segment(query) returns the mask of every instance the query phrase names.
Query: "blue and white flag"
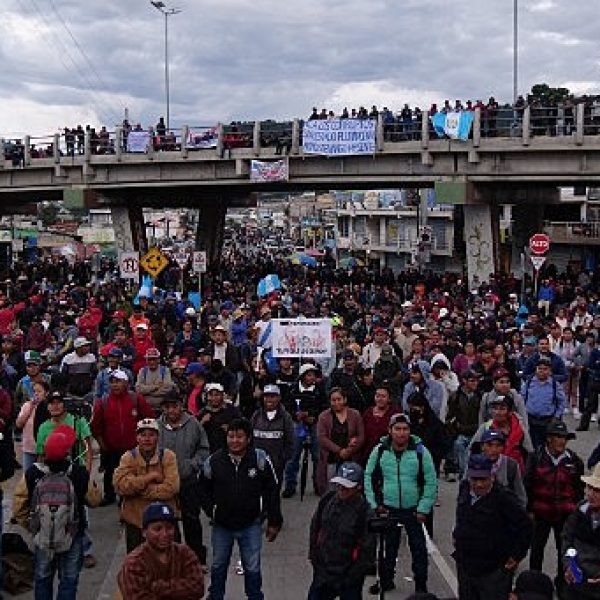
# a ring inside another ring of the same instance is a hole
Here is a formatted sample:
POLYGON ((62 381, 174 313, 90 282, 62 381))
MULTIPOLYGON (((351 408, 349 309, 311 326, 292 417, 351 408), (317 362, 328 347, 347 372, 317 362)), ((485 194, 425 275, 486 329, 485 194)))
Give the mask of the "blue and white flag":
POLYGON ((447 137, 464 141, 468 140, 474 118, 474 112, 470 111, 458 111, 460 112, 437 113, 430 118, 435 131, 439 137, 447 137))
POLYGON ((142 278, 142 283, 136 296, 133 300, 133 304, 139 304, 140 299, 144 297, 147 298, 153 298, 153 290, 154 280, 148 275, 144 275, 142 278))
POLYGON ((275 274, 269 274, 264 278, 259 281, 257 288, 257 294, 260 298, 266 296, 276 290, 281 289, 281 283, 279 277, 275 274))

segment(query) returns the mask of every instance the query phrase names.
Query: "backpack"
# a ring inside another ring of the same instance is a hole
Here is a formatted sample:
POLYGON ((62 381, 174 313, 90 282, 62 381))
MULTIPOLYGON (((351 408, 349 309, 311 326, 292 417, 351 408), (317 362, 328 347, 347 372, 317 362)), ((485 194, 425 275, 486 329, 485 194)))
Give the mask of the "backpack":
MULTIPOLYGON (((166 372, 166 367, 163 365, 159 365, 159 376, 162 382, 164 380, 166 372)), ((146 366, 145 365, 142 369, 144 381, 144 383, 147 383, 147 377, 149 370, 150 369, 146 366)))
MULTIPOLYGON (((371 480, 375 498, 377 505, 380 506, 384 504, 383 491, 383 474, 380 462, 383 454, 386 449, 383 444, 379 444, 377 451, 377 459, 371 475, 371 480)), ((425 447, 421 442, 418 442, 415 448, 418 462, 417 485, 419 491, 419 495, 421 495, 425 485, 425 480, 423 464, 423 455, 425 447)))
POLYGON ((53 473, 48 471, 37 483, 32 494, 30 528, 35 546, 51 554, 66 552, 71 548, 78 526, 76 499, 73 484, 69 476, 71 472, 71 466, 66 472, 53 473))

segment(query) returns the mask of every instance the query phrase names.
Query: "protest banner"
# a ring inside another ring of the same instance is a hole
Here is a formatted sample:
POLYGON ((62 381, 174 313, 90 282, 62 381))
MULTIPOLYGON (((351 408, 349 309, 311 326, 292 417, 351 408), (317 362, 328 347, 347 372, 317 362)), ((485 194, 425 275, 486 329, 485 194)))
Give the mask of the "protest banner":
POLYGON ((338 155, 367 155, 376 153, 376 119, 329 119, 327 120, 311 120, 304 123, 303 134, 303 150, 305 154, 338 155))
POLYGON ((190 130, 186 142, 186 147, 189 149, 211 149, 217 148, 218 138, 217 128, 214 127, 207 130, 198 131, 194 130, 190 130))
POLYGON ((251 160, 250 181, 257 182, 286 181, 288 178, 288 164, 287 160, 267 161, 251 160))
POLYGON ((127 138, 127 151, 133 153, 143 153, 147 152, 151 142, 150 132, 146 131, 129 131, 127 138))
POLYGON ((331 319, 273 319, 272 342, 272 357, 311 358, 330 358, 332 354, 331 319))

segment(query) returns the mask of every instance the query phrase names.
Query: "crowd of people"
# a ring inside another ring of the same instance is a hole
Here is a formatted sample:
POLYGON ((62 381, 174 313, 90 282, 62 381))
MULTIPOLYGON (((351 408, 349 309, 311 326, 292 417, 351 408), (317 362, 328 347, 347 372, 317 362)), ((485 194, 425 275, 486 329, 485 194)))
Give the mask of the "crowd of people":
POLYGON ((293 496, 315 493, 320 499, 307 532, 313 576, 305 594, 312 600, 361 598, 366 576, 375 569, 377 580, 368 590, 375 595, 394 589, 401 529, 408 535, 416 597, 429 598, 427 538, 437 536, 435 517, 440 479, 457 486, 453 542, 460 599, 472 600, 541 598, 600 599, 600 446, 588 457, 579 457, 568 445, 573 436, 562 417, 571 413, 585 432, 597 418, 600 383, 600 309, 597 292, 600 273, 559 273, 551 266, 544 271, 538 295, 519 298, 520 282, 513 276, 497 274, 473 291, 455 274, 335 269, 335 262, 327 259, 317 268, 293 265, 254 246, 234 243, 225 250, 219 267, 206 274, 201 307, 173 291, 177 282, 168 268, 148 294, 137 295, 116 278, 113 262, 104 259, 93 283, 88 263, 69 264, 62 257, 16 267, 0 296, 1 365, 0 370, 0 480, 16 477, 12 519, 33 534, 35 598, 51 599, 57 574, 59 599, 76 598, 80 569, 97 565, 89 525, 96 505, 112 506, 124 526, 127 554, 117 581, 124 598, 201 598, 210 568, 210 600, 225 599, 232 545, 238 543, 247 598, 262 599, 261 541, 274 542, 285 523, 287 504, 293 496), (333 354, 316 359, 273 358, 273 318, 322 317, 331 323, 333 354), (265 296, 256 295, 259 278, 277 272, 282 286, 265 296), (558 560, 550 580, 542 571, 551 530, 558 560), (211 554, 207 550, 200 512, 211 522, 211 554), (383 553, 375 553, 377 538, 383 539, 383 553), (513 586, 516 571, 529 566, 513 586))

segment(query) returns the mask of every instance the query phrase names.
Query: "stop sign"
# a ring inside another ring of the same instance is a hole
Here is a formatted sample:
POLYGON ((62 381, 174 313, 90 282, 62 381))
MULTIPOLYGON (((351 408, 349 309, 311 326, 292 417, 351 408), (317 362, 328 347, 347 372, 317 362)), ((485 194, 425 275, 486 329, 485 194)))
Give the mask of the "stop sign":
POLYGON ((536 233, 530 238, 529 243, 529 247, 532 254, 537 255, 544 255, 549 251, 550 247, 550 238, 546 234, 540 233, 536 233))

